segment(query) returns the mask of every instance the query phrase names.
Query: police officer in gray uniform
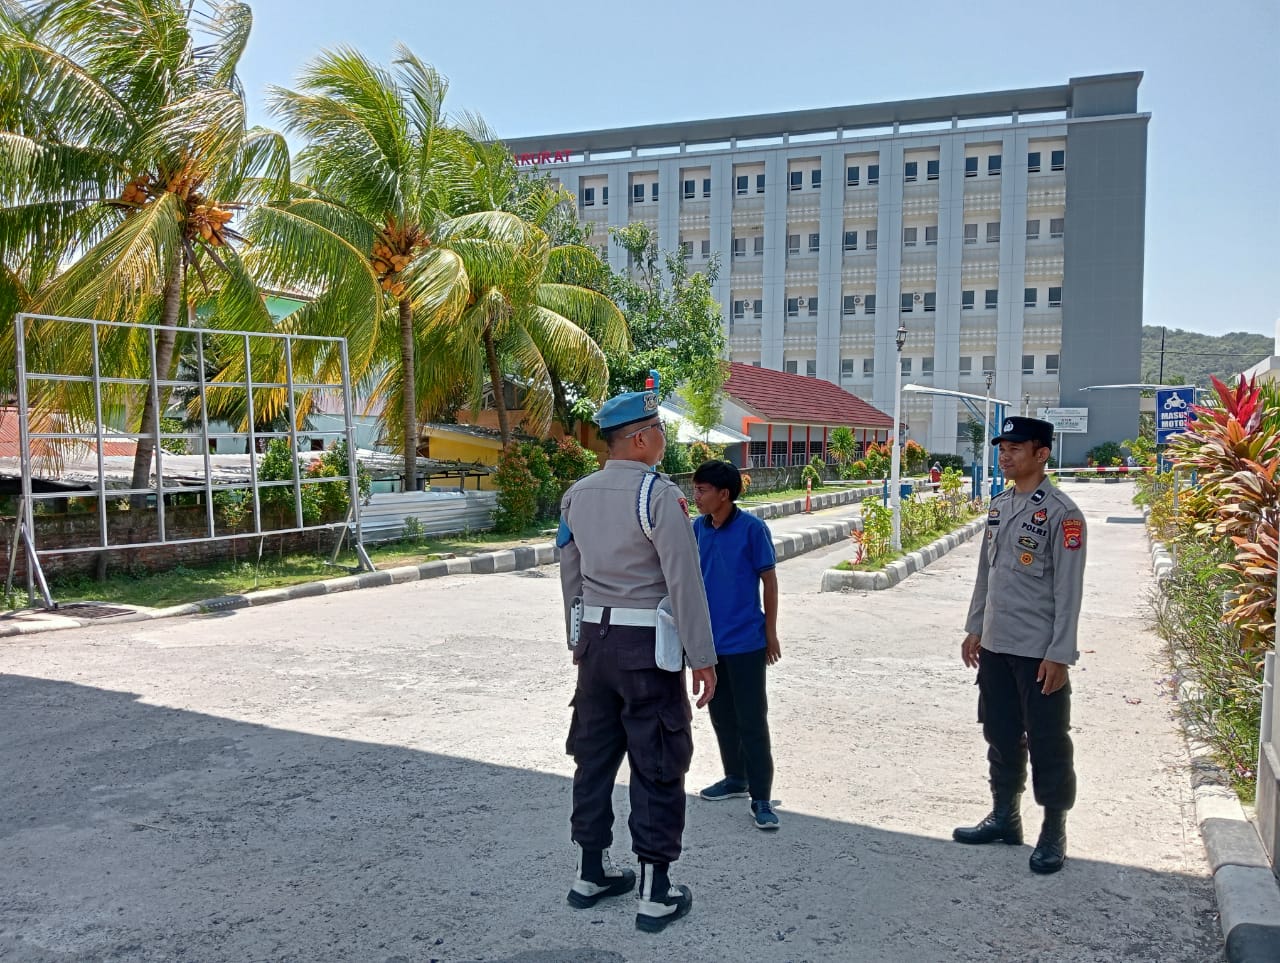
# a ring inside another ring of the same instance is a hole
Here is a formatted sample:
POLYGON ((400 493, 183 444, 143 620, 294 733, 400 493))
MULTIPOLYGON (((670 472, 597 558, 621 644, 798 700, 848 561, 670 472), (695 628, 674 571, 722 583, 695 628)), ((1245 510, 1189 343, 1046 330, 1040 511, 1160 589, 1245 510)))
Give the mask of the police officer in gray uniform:
POLYGON ((978 669, 979 717, 987 743, 993 809, 977 826, 956 828, 952 836, 961 843, 978 844, 1000 841, 1014 846, 1024 842, 1020 808, 1029 751, 1035 799, 1045 810, 1041 834, 1029 862, 1031 871, 1046 874, 1060 870, 1066 857, 1066 814, 1075 801, 1076 788, 1070 727, 1070 688, 1067 668, 1078 660, 1077 627, 1082 598, 1086 532, 1083 515, 1073 501, 1047 480, 1045 469, 1055 428, 1047 421, 1015 416, 1007 418, 997 439, 1000 467, 1012 485, 992 499, 962 649, 963 662, 978 669))
POLYGON ((631 768, 629 827, 641 874, 636 928, 656 933, 692 909, 690 888, 670 885, 667 869, 680 856, 685 817, 684 779, 692 758, 692 712, 683 688, 682 656, 693 671, 692 690, 701 708, 714 696, 716 659, 697 546, 679 486, 652 470, 665 453, 665 432, 658 415, 656 372, 651 373, 652 390, 622 394, 606 402, 594 418, 610 448, 604 468, 576 482, 563 497, 558 541, 568 637, 578 672, 567 750, 575 759, 571 829, 578 852, 578 875, 567 897, 572 907, 587 908, 604 898, 627 893, 637 882, 634 872, 613 867, 607 851, 612 842, 612 793, 620 763, 626 754, 631 768), (660 604, 666 601, 679 635, 670 667, 659 668, 655 648, 660 604))

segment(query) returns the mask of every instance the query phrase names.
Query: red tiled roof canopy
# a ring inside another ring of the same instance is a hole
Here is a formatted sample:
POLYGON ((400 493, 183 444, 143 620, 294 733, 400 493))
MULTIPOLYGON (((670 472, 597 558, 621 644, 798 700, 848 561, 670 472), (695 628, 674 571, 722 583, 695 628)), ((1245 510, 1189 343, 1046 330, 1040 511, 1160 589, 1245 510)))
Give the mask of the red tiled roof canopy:
POLYGON ((817 378, 802 376, 741 363, 730 363, 730 376, 724 387, 726 393, 736 401, 755 410, 768 421, 867 428, 892 429, 893 418, 838 386, 817 378))
MULTIPOLYGON (((0 407, 0 457, 18 458, 21 453, 18 409, 14 407, 0 407)), ((103 444, 103 454, 110 456, 118 455, 131 456, 136 453, 137 442, 132 438, 118 436, 114 431, 106 429, 103 444)), ((32 455, 37 456, 46 456, 52 451, 49 441, 37 439, 31 443, 32 455)), ((90 451, 96 451, 96 441, 87 441, 83 443, 90 451)), ((32 428, 32 430, 50 430, 32 428)))

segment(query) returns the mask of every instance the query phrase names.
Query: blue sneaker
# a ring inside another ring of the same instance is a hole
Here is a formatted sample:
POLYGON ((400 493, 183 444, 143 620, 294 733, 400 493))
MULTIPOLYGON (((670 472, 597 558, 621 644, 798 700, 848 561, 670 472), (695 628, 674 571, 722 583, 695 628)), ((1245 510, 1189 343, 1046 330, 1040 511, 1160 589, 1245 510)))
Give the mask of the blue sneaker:
POLYGON ((719 801, 737 798, 745 798, 749 797, 748 785, 744 781, 727 777, 701 790, 699 795, 702 799, 712 801, 719 801))
POLYGON ((754 800, 751 804, 751 808, 754 825, 760 830, 775 831, 780 828, 779 820, 769 800, 754 800))

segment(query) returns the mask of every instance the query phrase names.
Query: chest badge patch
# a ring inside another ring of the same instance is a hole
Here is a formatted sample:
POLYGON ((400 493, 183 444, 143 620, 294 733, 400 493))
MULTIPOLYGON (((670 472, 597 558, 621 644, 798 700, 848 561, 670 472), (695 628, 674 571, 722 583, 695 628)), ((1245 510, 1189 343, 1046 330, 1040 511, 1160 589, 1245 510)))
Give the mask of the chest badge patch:
POLYGON ((1042 525, 1047 521, 1047 509, 1041 509, 1033 513, 1032 518, 1033 524, 1042 525))
POLYGON ((1018 543, 1020 547, 1030 550, 1034 550, 1038 548, 1040 544, 1038 540, 1028 535, 1023 535, 1018 538, 1018 543))
POLYGON ((994 526, 999 525, 1000 519, 1000 510, 997 508, 991 508, 988 513, 988 525, 994 526))
POLYGON ((1034 560, 1034 555, 1030 552, 1024 552, 1019 556, 1019 560, 1022 565, 1030 565, 1034 560))
POLYGON ((1063 545, 1065 549, 1074 551, 1080 549, 1083 544, 1083 521, 1076 519, 1064 519, 1062 525, 1063 545))

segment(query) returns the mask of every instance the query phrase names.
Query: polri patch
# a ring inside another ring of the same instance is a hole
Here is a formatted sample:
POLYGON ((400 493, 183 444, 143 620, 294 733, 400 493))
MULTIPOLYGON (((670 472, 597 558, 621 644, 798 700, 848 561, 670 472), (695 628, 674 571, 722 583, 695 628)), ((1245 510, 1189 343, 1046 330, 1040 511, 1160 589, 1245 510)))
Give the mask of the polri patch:
POLYGON ((991 508, 988 513, 988 526, 998 526, 1000 522, 1000 517, 1001 511, 997 508, 991 508))
POLYGON ((680 496, 678 500, 682 510, 687 516, 688 512, 688 503, 686 497, 680 496))
POLYGON ((645 394, 643 405, 645 412, 653 412, 658 410, 659 404, 659 400, 657 394, 653 392, 649 392, 645 394))
POLYGON ((1040 546, 1040 542, 1036 539, 1028 535, 1023 535, 1018 538, 1018 544, 1023 548, 1030 550, 1035 550, 1040 546))
POLYGON ((1073 551, 1081 548, 1083 544, 1083 521, 1076 519, 1064 519, 1062 524, 1063 545, 1065 549, 1073 551))
POLYGON ((1047 520, 1047 509, 1041 509, 1032 514, 1032 522, 1038 525, 1043 525, 1047 520))
POLYGON ((1029 522, 1024 522, 1020 525, 1022 530, 1043 538, 1048 536, 1049 532, 1045 528, 1034 525, 1029 522))
POLYGON ((1025 552, 1020 555, 1019 560, 1023 566, 1030 565, 1034 560, 1034 555, 1029 552, 1025 552))

